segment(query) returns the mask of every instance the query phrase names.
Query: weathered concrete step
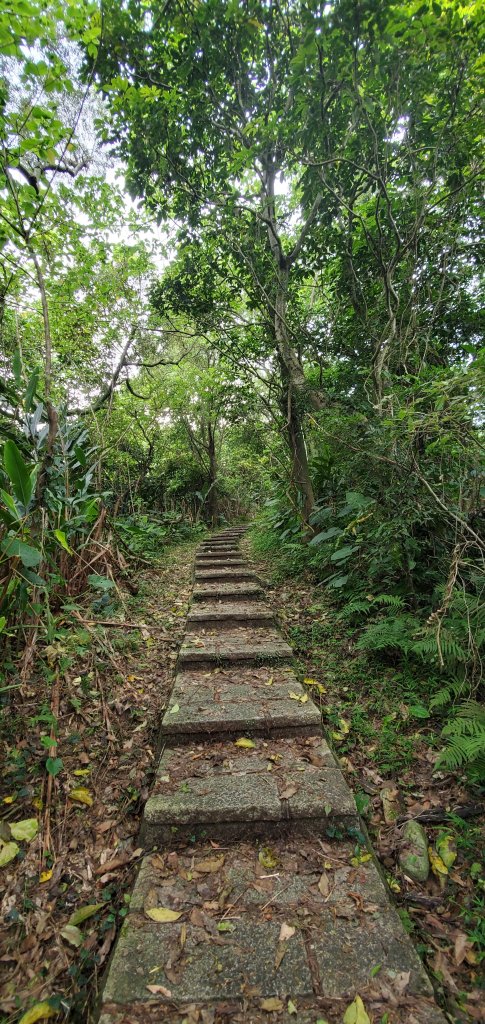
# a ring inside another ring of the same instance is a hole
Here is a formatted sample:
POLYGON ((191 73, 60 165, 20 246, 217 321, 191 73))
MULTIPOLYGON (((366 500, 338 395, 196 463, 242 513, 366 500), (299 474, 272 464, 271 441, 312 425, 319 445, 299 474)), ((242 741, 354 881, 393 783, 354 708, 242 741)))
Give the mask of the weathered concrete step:
POLYGON ((152 794, 145 805, 142 833, 143 842, 149 846, 162 844, 173 839, 174 831, 185 838, 209 827, 220 835, 232 837, 247 834, 253 827, 261 829, 288 819, 321 825, 323 829, 329 825, 358 826, 359 820, 352 795, 326 742, 319 737, 242 738, 234 740, 211 741, 195 747, 180 746, 167 748, 161 758, 152 794))
POLYGON ((261 587, 258 583, 246 582, 229 582, 209 581, 206 583, 195 584, 192 596, 194 601, 217 600, 223 601, 228 600, 232 602, 236 600, 255 600, 262 597, 264 593, 261 587))
POLYGON ((201 569, 224 568, 234 567, 238 569, 243 568, 250 568, 249 563, 244 559, 240 557, 228 557, 225 555, 216 556, 218 555, 202 556, 198 555, 195 560, 195 565, 196 569, 201 569))
POLYGON ((288 1013, 289 1000, 298 1007, 297 1021, 312 1024, 319 1018, 341 1023, 345 1008, 359 993, 372 1020, 377 1022, 391 1006, 392 1024, 444 1024, 444 1018, 432 1000, 432 986, 393 906, 374 862, 352 864, 355 851, 349 842, 321 842, 321 836, 311 835, 304 839, 289 833, 263 847, 249 841, 217 850, 207 842, 188 848, 172 848, 143 860, 127 917, 120 936, 102 997, 105 1024, 126 1013, 126 1022, 213 1022, 217 1024, 261 1024, 273 1019, 290 1024, 296 1017, 288 1013), (148 915, 160 906, 180 916, 170 923, 156 923, 148 915), (281 998, 279 1013, 264 1012, 263 999, 281 998))
POLYGON ((252 569, 244 567, 234 567, 196 568, 194 574, 195 581, 208 581, 212 580, 229 581, 249 581, 253 582, 257 580, 257 576, 252 569))
POLYGON ((212 671, 186 670, 177 674, 169 705, 162 722, 162 734, 193 743, 195 737, 202 739, 216 735, 220 737, 236 733, 249 735, 321 735, 321 714, 289 668, 283 667, 246 667, 212 671))
POLYGON ((194 624, 205 623, 224 623, 228 621, 249 623, 266 622, 273 622, 273 614, 267 605, 257 602, 225 602, 209 601, 204 603, 200 602, 191 606, 187 619, 187 623, 191 628, 194 624))
POLYGON ((292 649, 283 639, 279 631, 269 626, 263 627, 237 627, 232 629, 215 631, 213 635, 199 633, 198 635, 187 634, 179 653, 179 664, 215 662, 232 662, 288 659, 292 657, 292 649))

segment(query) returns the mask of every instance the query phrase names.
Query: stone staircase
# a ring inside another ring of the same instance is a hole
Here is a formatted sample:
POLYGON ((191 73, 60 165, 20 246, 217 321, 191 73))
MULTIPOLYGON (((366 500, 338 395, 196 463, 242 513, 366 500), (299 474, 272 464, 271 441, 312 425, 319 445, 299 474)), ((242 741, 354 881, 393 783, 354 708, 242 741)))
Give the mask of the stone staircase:
POLYGON ((162 1021, 177 1024, 213 1024, 279 1022, 302 1024, 341 1024, 347 1008, 359 995, 369 1017, 361 1017, 358 1001, 354 1007, 358 1024, 388 1019, 389 1024, 443 1024, 444 1017, 434 1002, 432 986, 392 904, 373 853, 367 849, 355 803, 333 754, 322 735, 320 714, 291 669, 291 651, 276 627, 257 577, 238 551, 243 528, 232 528, 201 544, 196 557, 194 593, 170 701, 162 722, 163 749, 153 791, 145 807, 141 840, 146 852, 103 988, 101 1024, 131 1024, 162 1021))

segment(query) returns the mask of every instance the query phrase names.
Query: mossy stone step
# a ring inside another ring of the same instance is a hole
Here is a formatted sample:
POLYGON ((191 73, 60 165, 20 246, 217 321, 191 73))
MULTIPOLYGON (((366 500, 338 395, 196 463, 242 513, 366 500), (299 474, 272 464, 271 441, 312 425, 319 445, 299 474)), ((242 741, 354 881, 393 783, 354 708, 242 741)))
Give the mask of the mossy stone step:
POLYGON ((239 599, 244 600, 255 600, 262 597, 264 593, 259 583, 240 581, 218 582, 220 581, 207 581, 207 582, 196 584, 193 591, 192 597, 194 601, 217 600, 222 601, 227 600, 234 601, 239 599))
POLYGON ((240 567, 229 567, 201 568, 195 568, 194 578, 197 582, 202 581, 216 580, 225 581, 255 581, 257 578, 253 570, 244 566, 240 567))
POLYGON ((145 806, 142 834, 145 845, 162 844, 173 838, 174 830, 184 838, 209 827, 227 836, 247 835, 253 825, 261 827, 291 819, 325 827, 329 825, 359 826, 359 819, 353 798, 327 744, 319 737, 241 738, 233 740, 212 741, 196 747, 168 746, 161 758, 152 793, 145 806), (239 747, 241 740, 247 745, 239 747))
POLYGON ((387 891, 373 860, 353 866, 354 849, 348 841, 335 845, 314 834, 305 839, 289 835, 262 847, 248 840, 228 849, 216 850, 207 842, 187 849, 170 847, 165 853, 144 858, 102 997, 105 1013, 117 1013, 135 1003, 157 1006, 160 1016, 146 1019, 180 1022, 191 1003, 211 1014, 207 1019, 219 1023, 269 1021, 261 1000, 280 997, 283 1003, 277 1021, 285 1019, 288 1000, 298 1005, 298 1019, 312 1024, 323 1014, 341 1022, 343 1009, 359 994, 375 1021, 381 1018, 386 1006, 392 1005, 392 1023, 413 1020, 419 1024, 444 1024, 444 1018, 432 1000, 432 988, 420 960, 389 901, 387 891), (172 911, 177 920, 158 924, 147 915, 160 906, 172 911), (152 993, 149 987, 159 985, 166 991, 152 993))
POLYGON ((190 609, 187 618, 187 622, 190 632, 200 623, 224 623, 228 621, 248 623, 267 622, 273 622, 273 615, 267 605, 257 602, 206 601, 193 604, 190 609))
POLYGON ((271 735, 321 735, 321 714, 289 668, 247 667, 207 673, 200 669, 194 671, 186 670, 177 674, 169 705, 162 722, 162 735, 186 742, 194 742, 194 736, 201 739, 235 733, 271 735))
POLYGON ((214 663, 290 659, 293 652, 277 630, 268 625, 261 627, 237 627, 225 630, 213 630, 211 634, 200 630, 198 634, 187 634, 179 653, 179 664, 215 662, 214 663))

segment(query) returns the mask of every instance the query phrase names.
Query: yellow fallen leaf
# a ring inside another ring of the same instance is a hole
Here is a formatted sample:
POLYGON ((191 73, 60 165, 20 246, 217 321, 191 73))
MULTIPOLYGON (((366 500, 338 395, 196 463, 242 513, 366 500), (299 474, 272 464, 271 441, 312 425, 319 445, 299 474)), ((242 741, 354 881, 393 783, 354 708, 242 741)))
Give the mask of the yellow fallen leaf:
POLYGON ((366 1011, 361 998, 358 994, 353 1002, 348 1006, 343 1019, 343 1024, 372 1024, 366 1011))
POLYGON ((49 881, 52 876, 53 873, 53 869, 49 869, 44 871, 40 873, 39 881, 42 883, 49 881))
POLYGON ((270 997, 272 998, 263 999, 260 1004, 261 1009, 267 1012, 280 1011, 283 1009, 284 1005, 283 1001, 276 997, 270 997))
POLYGON ((30 842, 34 839, 38 832, 38 822, 36 818, 30 818, 17 822, 11 823, 10 828, 11 834, 15 840, 26 841, 30 842))
POLYGON ((44 1001, 35 1004, 22 1016, 18 1024, 35 1024, 38 1020, 43 1020, 57 1016, 57 1012, 48 1002, 44 1001))
POLYGON ((43 802, 41 798, 40 797, 36 797, 32 802, 33 806, 38 810, 41 811, 43 808, 43 802))
POLYGON ((251 748, 255 748, 256 745, 253 740, 245 737, 241 737, 235 741, 235 745, 239 747, 244 748, 250 749, 251 748))
POLYGON ((84 776, 89 774, 91 770, 90 766, 87 768, 74 770, 73 774, 76 776, 84 776))
POLYGON ((366 863, 372 859, 372 853, 362 853, 351 858, 350 863, 354 866, 358 866, 362 864, 366 863))
POLYGON ((145 912, 148 917, 156 922, 163 923, 176 922, 181 916, 181 912, 177 912, 165 907, 157 907, 146 910, 145 912))
POLYGON ((449 834, 445 834, 440 836, 439 836, 435 844, 437 852, 445 866, 448 868, 452 867, 457 855, 456 847, 453 836, 449 834))
POLYGON ((308 694, 305 694, 301 695, 294 692, 289 692, 289 698, 297 701, 301 703, 306 703, 309 699, 309 698, 308 694))
POLYGON ((442 859, 432 846, 428 846, 428 851, 432 872, 439 878, 448 875, 448 869, 442 859))
POLYGON ((296 1004, 290 999, 289 998, 287 1005, 287 1010, 288 1014, 292 1015, 296 1015, 298 1011, 297 1008, 296 1004))
POLYGON ((273 677, 270 677, 269 679, 265 681, 265 685, 269 686, 273 685, 273 677))
POLYGON ((92 806, 93 802, 93 798, 90 792, 87 788, 83 787, 78 787, 70 791, 69 796, 70 800, 76 801, 88 806, 92 806))
POLYGON ((10 804, 14 801, 15 797, 13 796, 7 796, 3 798, 3 802, 6 804, 10 804))
POLYGON ((262 866, 267 869, 271 869, 277 867, 278 863, 279 863, 277 858, 268 847, 262 847, 258 855, 258 859, 262 866))

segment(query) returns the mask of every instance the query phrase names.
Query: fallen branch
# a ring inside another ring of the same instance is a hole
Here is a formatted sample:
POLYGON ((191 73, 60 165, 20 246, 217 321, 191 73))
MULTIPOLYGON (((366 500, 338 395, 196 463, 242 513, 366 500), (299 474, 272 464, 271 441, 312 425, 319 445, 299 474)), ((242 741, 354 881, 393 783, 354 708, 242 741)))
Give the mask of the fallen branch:
POLYGON ((89 626, 98 626, 131 629, 135 629, 161 632, 166 638, 172 642, 176 642, 173 637, 162 627, 156 625, 150 626, 144 623, 139 623, 123 621, 99 620, 92 620, 83 618, 76 612, 74 612, 75 617, 82 625, 89 626))
POLYGON ((485 812, 485 805, 481 804, 469 804, 465 805, 459 805, 449 810, 443 807, 438 807, 431 810, 423 811, 416 815, 406 815, 400 816, 397 820, 398 825, 410 820, 432 824, 447 821, 452 814, 464 819, 474 817, 478 817, 485 812))

